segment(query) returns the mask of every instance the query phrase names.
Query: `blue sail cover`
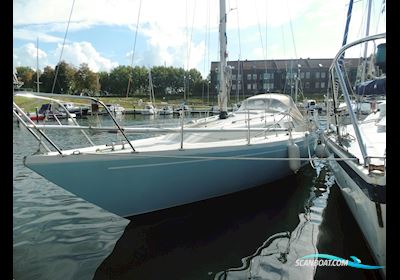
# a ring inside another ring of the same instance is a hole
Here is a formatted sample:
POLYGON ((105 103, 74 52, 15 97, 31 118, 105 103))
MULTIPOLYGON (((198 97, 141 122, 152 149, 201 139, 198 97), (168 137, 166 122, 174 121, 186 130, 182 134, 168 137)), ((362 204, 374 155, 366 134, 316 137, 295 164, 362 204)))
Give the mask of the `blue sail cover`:
POLYGON ((359 95, 386 95, 386 77, 384 78, 367 81, 356 86, 356 94, 359 95))

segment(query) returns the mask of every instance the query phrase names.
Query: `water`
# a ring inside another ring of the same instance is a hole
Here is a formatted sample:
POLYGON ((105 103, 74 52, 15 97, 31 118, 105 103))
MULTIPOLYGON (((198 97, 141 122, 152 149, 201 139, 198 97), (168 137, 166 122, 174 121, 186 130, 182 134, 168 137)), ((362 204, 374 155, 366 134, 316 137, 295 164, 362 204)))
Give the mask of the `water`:
MULTIPOLYGON (((13 234, 14 242, 13 273, 15 279, 244 279, 260 276, 264 279, 284 279, 290 274, 292 279, 309 279, 315 273, 315 279, 380 279, 378 272, 344 267, 318 267, 315 272, 310 267, 299 268, 289 264, 292 259, 305 255, 311 251, 335 255, 347 259, 351 256, 357 256, 365 264, 374 264, 363 237, 328 169, 321 163, 314 170, 309 164, 295 174, 277 182, 232 195, 143 215, 126 220, 99 208, 67 192, 24 167, 22 163, 23 156, 36 152, 38 145, 26 130, 14 125, 13 132, 14 161, 13 166, 13 234)), ((121 120, 124 125, 177 125, 180 120, 168 116, 161 118, 137 116, 124 116, 121 120)), ((65 131, 55 135, 66 146, 72 145, 75 140, 65 131)), ((93 117, 79 121, 83 124, 101 121, 103 126, 112 123, 104 117, 97 119, 93 117)), ((108 141, 114 141, 119 136, 107 133, 108 141)), ((100 139, 100 135, 95 134, 95 141, 100 139)))
POLYGON ((13 129, 13 152, 14 156, 13 165, 13 275, 15 279, 90 279, 101 262, 112 251, 116 241, 122 234, 129 221, 99 208, 67 192, 36 174, 23 166, 23 156, 31 154, 37 150, 38 146, 31 136, 26 130, 15 125, 13 129))

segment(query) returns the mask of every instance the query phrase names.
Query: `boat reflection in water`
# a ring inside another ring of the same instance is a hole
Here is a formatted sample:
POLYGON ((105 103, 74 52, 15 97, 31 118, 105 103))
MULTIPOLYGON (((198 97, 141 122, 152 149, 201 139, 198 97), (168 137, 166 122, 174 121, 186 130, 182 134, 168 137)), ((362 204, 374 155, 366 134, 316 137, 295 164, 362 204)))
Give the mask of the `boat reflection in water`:
POLYGON ((334 182, 334 178, 327 170, 326 166, 322 163, 317 163, 316 168, 316 180, 315 185, 311 189, 310 195, 305 204, 304 211, 298 214, 299 222, 297 226, 294 230, 274 234, 267 239, 262 246, 258 248, 254 254, 242 259, 243 267, 231 268, 216 274, 215 279, 313 279, 316 271, 316 266, 302 266, 296 265, 296 261, 304 256, 312 254, 318 254, 318 250, 317 246, 319 233, 319 229, 322 219, 322 212, 326 206, 330 189, 334 182))

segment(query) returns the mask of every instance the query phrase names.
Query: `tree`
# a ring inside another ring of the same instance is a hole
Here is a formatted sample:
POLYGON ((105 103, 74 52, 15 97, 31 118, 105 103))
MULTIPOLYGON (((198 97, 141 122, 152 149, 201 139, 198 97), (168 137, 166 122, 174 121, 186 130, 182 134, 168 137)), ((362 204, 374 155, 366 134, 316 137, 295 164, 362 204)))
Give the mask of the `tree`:
MULTIPOLYGON (((37 75, 38 73, 36 72, 35 72, 32 77, 33 91, 37 91, 37 75)), ((42 89, 42 85, 41 87, 42 81, 40 80, 41 76, 41 71, 39 70, 39 91, 43 92, 42 89)))
POLYGON ((99 77, 100 91, 104 93, 109 93, 111 91, 110 82, 110 74, 108 72, 102 71, 104 72, 99 72, 98 75, 99 77))
POLYGON ((40 75, 40 83, 41 81, 40 90, 41 92, 45 92, 50 93, 52 88, 53 83, 55 74, 55 70, 50 66, 46 66, 43 71, 42 75, 40 75))
POLYGON ((189 80, 188 78, 188 83, 189 95, 201 95, 202 89, 202 82, 203 82, 201 74, 199 71, 193 68, 188 71, 189 80))
POLYGON ((112 68, 110 75, 109 74, 110 91, 112 95, 123 96, 125 96, 127 91, 129 76, 130 78, 132 71, 133 73, 132 67, 128 66, 119 66, 113 69, 112 68))
POLYGON ((79 68, 77 72, 75 72, 74 79, 74 86, 75 91, 82 92, 87 92, 91 94, 98 92, 100 90, 99 75, 91 71, 87 63, 82 63, 79 68))
POLYGON ((58 73, 57 78, 54 89, 54 93, 68 94, 72 94, 75 90, 74 77, 76 70, 75 68, 64 61, 62 61, 56 66, 55 70, 56 74, 58 70, 58 73))
POLYGON ((20 78, 18 79, 24 83, 22 87, 23 88, 28 88, 32 89, 34 86, 33 80, 33 76, 35 73, 35 72, 32 68, 24 66, 19 66, 21 67, 16 67, 17 72, 17 76, 20 78))
POLYGON ((132 82, 131 85, 132 91, 133 93, 142 94, 146 91, 149 85, 148 75, 148 71, 149 70, 144 67, 142 67, 136 66, 133 70, 132 82))

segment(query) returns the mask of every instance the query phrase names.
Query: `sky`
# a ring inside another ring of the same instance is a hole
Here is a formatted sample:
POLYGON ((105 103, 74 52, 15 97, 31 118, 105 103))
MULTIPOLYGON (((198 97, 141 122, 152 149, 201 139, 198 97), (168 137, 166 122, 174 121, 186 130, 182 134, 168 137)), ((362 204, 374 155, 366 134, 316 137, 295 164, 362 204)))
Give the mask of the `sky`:
MULTIPOLYGON (((153 67, 154 66, 181 67, 185 69, 197 68, 205 78, 209 72, 211 61, 219 61, 218 25, 219 21, 219 0, 29 0, 13 0, 13 66, 27 66, 37 69, 37 59, 41 70, 47 65, 54 67, 61 59, 77 67, 84 62, 94 71, 109 71, 120 65, 153 67)), ((303 58, 334 58, 342 43, 349 0, 226 0, 227 22, 227 40, 228 60, 290 59, 303 58)), ((359 0, 354 2, 349 34, 348 43, 365 35, 366 1, 359 0)), ((370 34, 386 32, 386 13, 384 0, 377 0, 372 3, 370 34)), ((360 57, 360 50, 354 50, 349 57, 360 57)))

